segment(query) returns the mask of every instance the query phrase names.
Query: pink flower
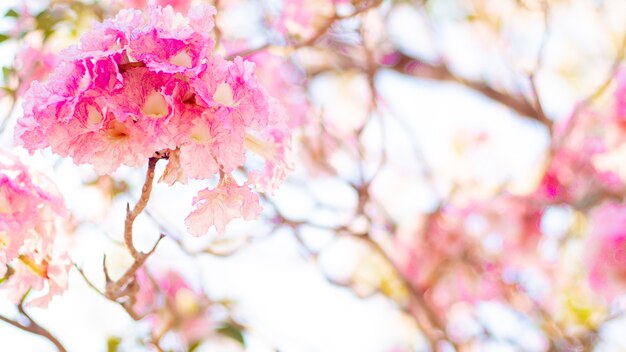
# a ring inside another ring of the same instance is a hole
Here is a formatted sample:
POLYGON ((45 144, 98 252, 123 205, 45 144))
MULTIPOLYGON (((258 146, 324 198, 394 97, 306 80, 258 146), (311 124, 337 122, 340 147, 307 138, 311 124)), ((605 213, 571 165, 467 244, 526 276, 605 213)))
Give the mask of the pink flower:
POLYGON ((141 315, 147 314, 154 335, 160 335, 167 329, 171 329, 186 347, 206 338, 214 333, 215 324, 208 311, 211 303, 207 297, 201 292, 192 288, 181 275, 174 271, 161 272, 152 279, 144 268, 137 273, 139 288, 136 296, 137 300, 134 306, 134 310, 141 315))
POLYGON ((254 63, 238 57, 232 62, 216 57, 208 63, 206 68, 198 78, 192 80, 191 84, 198 95, 199 103, 214 109, 216 115, 222 118, 228 118, 247 127, 258 129, 267 126, 269 111, 267 96, 260 87, 256 79, 254 63))
POLYGON ((151 8, 149 21, 146 25, 136 29, 132 33, 130 45, 131 54, 135 60, 145 63, 148 68, 154 71, 171 73, 184 72, 194 76, 199 72, 203 59, 210 55, 214 44, 211 33, 214 26, 213 17, 216 13, 215 8, 211 6, 195 7, 185 18, 181 13, 176 13, 172 7, 162 7, 151 8))
POLYGON ((183 13, 188 11, 191 5, 192 1, 190 0, 158 0, 154 1, 146 0, 119 0, 124 7, 130 8, 143 9, 149 6, 154 5, 165 7, 169 5, 175 10, 183 13))
POLYGON ((210 113, 205 112, 200 117, 193 120, 192 125, 188 133, 189 140, 181 146, 180 157, 180 164, 191 178, 209 178, 221 169, 226 172, 231 172, 245 162, 245 152, 244 145, 245 131, 242 126, 226 117, 220 118, 210 113))
POLYGON ((417 229, 400 227, 395 237, 397 246, 395 259, 404 276, 414 285, 420 289, 429 292, 430 298, 440 309, 445 309, 455 302, 462 301, 473 303, 480 300, 499 299, 505 290, 503 272, 518 272, 534 267, 538 247, 541 238, 540 223, 543 213, 542 208, 531 203, 532 199, 506 195, 484 200, 474 200, 462 206, 450 203, 437 213, 429 216, 417 229))
POLYGON ((137 10, 121 10, 114 18, 108 19, 101 23, 94 23, 90 31, 81 36, 79 47, 74 46, 66 49, 65 52, 70 60, 78 60, 86 58, 98 58, 110 56, 119 53, 125 53, 128 49, 133 30, 137 28, 141 28, 145 22, 142 12, 137 10))
POLYGON ((71 261, 69 257, 65 252, 60 255, 52 257, 49 262, 45 259, 38 263, 27 255, 20 255, 19 259, 14 266, 15 272, 12 274, 5 287, 9 292, 8 298, 15 303, 19 303, 28 290, 41 291, 45 289, 45 282, 48 286, 47 292, 42 296, 36 297, 28 303, 29 306, 45 308, 54 297, 64 292, 68 287, 68 283, 69 271, 71 267, 71 261))
POLYGON ((134 312, 142 317, 153 312, 157 307, 157 291, 149 275, 144 266, 136 272, 136 281, 139 286, 139 289, 135 296, 136 301, 133 307, 134 312))
POLYGON ((569 130, 567 137, 554 153, 536 193, 540 199, 555 202, 577 202, 583 200, 591 191, 600 187, 609 192, 620 188, 623 183, 615 172, 608 170, 600 170, 594 162, 596 157, 611 150, 615 142, 611 141, 610 135, 606 135, 605 131, 610 132, 614 135, 618 135, 622 129, 610 115, 587 107, 583 107, 577 111, 578 118, 571 117, 555 127, 556 139, 559 140, 569 130), (575 123, 575 126, 567 126, 571 123, 575 123))
POLYGON ((185 220, 191 234, 198 236, 206 234, 213 225, 219 233, 224 231, 227 223, 236 218, 252 219, 260 215, 262 210, 259 203, 259 198, 257 194, 253 193, 247 184, 240 186, 233 179, 228 176, 224 176, 216 188, 211 190, 207 188, 199 192, 197 196, 193 199, 193 205, 197 208, 185 220))
POLYGON ((301 126, 307 122, 310 109, 310 104, 307 98, 305 88, 305 78, 302 72, 295 66, 293 62, 272 54, 266 51, 262 51, 253 54, 245 58, 256 64, 256 74, 260 83, 267 91, 271 96, 281 101, 281 105, 284 106, 287 117, 286 121, 290 127, 301 126))
POLYGON ((32 81, 39 81, 45 79, 54 68, 59 60, 57 56, 41 48, 38 48, 28 45, 19 50, 15 59, 15 67, 19 81, 19 88, 16 94, 21 97, 23 94, 30 85, 32 81))
POLYGON ((285 35, 294 35, 303 38, 308 38, 312 36, 316 28, 324 24, 324 20, 333 15, 333 1, 329 0, 284 0, 282 6, 280 16, 276 21, 275 25, 279 31, 285 35))
POLYGON ((42 296, 32 301, 31 305, 46 306, 52 297, 64 291, 67 287, 67 278, 70 262, 62 243, 58 241, 59 221, 68 215, 60 197, 55 194, 51 184, 42 176, 32 174, 16 159, 4 153, 0 155, 0 276, 8 275, 8 280, 0 287, 9 290, 9 299, 17 303, 29 289, 36 291, 44 291, 47 282, 47 292, 42 296), (45 190, 41 186, 47 186, 45 190))
POLYGON ((187 182, 188 177, 185 170, 182 166, 180 160, 180 149, 175 149, 169 153, 168 162, 159 182, 164 182, 168 184, 168 185, 172 185, 177 182, 184 184, 187 182))
POLYGON ((626 208, 623 204, 609 203, 600 206, 591 212, 591 230, 587 239, 587 264, 589 268, 589 279, 592 288, 606 298, 610 300, 626 292, 626 208))
POLYGON ((293 164, 291 160, 291 142, 290 127, 286 125, 287 118, 284 108, 275 99, 271 98, 270 103, 269 119, 270 123, 267 129, 246 136, 245 143, 246 147, 264 160, 262 169, 252 171, 250 177, 251 181, 256 184, 257 190, 265 192, 271 192, 279 187, 293 169, 293 164))
MULTIPOLYGON (((169 7, 151 6, 145 14, 137 10, 123 10, 115 17, 93 26, 92 30, 81 38, 80 46, 68 48, 61 55, 63 60, 45 83, 34 82, 25 94, 24 115, 18 122, 15 132, 15 140, 31 152, 48 147, 61 156, 71 157, 76 164, 90 163, 101 174, 113 173, 120 165, 139 167, 155 154, 168 155, 171 159, 161 180, 170 184, 177 182, 185 183, 188 178, 210 179, 218 173, 227 174, 243 167, 252 152, 261 160, 261 170, 250 171, 244 199, 247 207, 258 203, 248 185, 263 191, 276 189, 292 168, 287 156, 291 147, 291 125, 285 112, 278 101, 270 96, 257 80, 255 64, 240 57, 231 61, 212 55, 213 45, 212 33, 215 8, 206 5, 191 8, 186 16, 169 7)), ((222 231, 227 220, 242 215, 229 212, 214 217, 216 226, 222 231)), ((206 206, 200 206, 189 219, 197 218, 195 213, 207 211, 206 206)), ((213 222, 201 231, 195 226, 194 233, 206 232, 213 222)), ((233 208, 232 203, 223 208, 233 208)))

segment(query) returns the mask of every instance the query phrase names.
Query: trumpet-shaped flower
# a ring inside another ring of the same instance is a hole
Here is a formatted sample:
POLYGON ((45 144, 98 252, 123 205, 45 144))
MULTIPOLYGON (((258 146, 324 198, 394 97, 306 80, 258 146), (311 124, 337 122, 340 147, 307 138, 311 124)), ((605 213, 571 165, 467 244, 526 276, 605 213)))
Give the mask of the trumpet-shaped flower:
POLYGON ((153 155, 165 155, 171 159, 161 180, 171 184, 189 179, 210 179, 219 173, 228 178, 230 173, 243 167, 250 152, 263 159, 263 169, 251 173, 246 186, 240 187, 227 182, 216 190, 201 192, 194 202, 199 208, 187 218, 191 233, 200 234, 213 224, 221 231, 229 219, 241 217, 248 218, 257 213, 258 198, 247 185, 257 186, 259 190, 273 190, 285 177, 291 165, 286 161, 291 145, 288 118, 277 100, 271 97, 257 81, 255 63, 237 57, 232 61, 213 55, 213 33, 215 8, 207 5, 191 8, 186 16, 170 7, 150 6, 145 14, 138 10, 123 10, 115 17, 93 26, 92 30, 81 38, 81 45, 67 48, 61 56, 63 60, 46 82, 34 82, 25 95, 24 115, 18 122, 15 134, 16 141, 32 152, 47 147, 61 156, 70 157, 78 164, 91 164, 101 174, 113 173, 120 165, 140 167, 153 155), (209 220, 199 218, 200 213, 213 214, 209 220), (218 210, 207 209, 208 204, 218 210))

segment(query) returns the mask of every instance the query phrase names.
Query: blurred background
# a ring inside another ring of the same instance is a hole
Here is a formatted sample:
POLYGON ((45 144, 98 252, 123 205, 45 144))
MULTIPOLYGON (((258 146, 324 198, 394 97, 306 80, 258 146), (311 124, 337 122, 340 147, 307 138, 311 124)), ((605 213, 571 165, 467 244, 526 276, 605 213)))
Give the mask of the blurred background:
MULTIPOLYGON (((206 319, 199 334, 190 334, 185 315, 154 344, 155 317, 133 321, 121 307, 98 294, 75 267, 71 272, 69 289, 44 309, 32 308, 31 315, 73 351, 402 351, 625 351, 626 235, 626 208, 622 206, 626 177, 626 68, 622 68, 626 39, 626 0, 291 0, 277 1, 216 0, 216 29, 216 53, 227 57, 241 55, 256 63, 257 76, 269 93, 284 104, 293 128, 292 174, 277 192, 263 196, 263 217, 257 221, 233 221, 224 235, 190 236, 183 222, 195 193, 206 186, 198 182, 170 187, 157 182, 145 213, 136 220, 137 248, 148 251, 161 232, 166 235, 144 270, 156 280, 182 280, 192 297, 176 295, 177 309, 192 306, 191 320, 206 319)), ((147 1, 3 0, 0 4, 0 43, 3 86, 0 99, 2 149, 17 153, 25 163, 53 177, 72 214, 69 241, 71 259, 97 289, 103 287, 102 259, 105 254, 110 272, 119 276, 131 262, 122 240, 125 206, 139 198, 145 170, 122 167, 112 175, 100 176, 88 165, 79 166, 48 151, 31 154, 13 144, 13 128, 21 112, 22 95, 33 80, 43 80, 59 63, 58 51, 77 42, 94 21, 102 21, 124 8, 146 9, 147 1)), ((47 340, 0 323, 0 350, 14 352, 55 351, 47 340)), ((184 13, 195 1, 155 1, 184 13)), ((0 298, 0 313, 14 317, 17 308, 0 298)), ((165 166, 158 164, 157 178, 165 166)))

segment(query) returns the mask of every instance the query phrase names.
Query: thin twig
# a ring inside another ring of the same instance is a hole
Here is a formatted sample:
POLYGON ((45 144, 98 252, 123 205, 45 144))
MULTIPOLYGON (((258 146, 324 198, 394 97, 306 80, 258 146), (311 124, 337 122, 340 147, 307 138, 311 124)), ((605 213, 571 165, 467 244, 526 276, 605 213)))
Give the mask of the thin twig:
POLYGON ((22 330, 33 334, 38 335, 50 341, 56 347, 59 352, 67 352, 67 350, 59 340, 48 331, 33 320, 25 311, 21 303, 18 305, 18 309, 23 316, 28 320, 28 324, 24 325, 12 319, 6 317, 0 314, 0 320, 5 322, 17 328, 22 330))
MULTIPOLYGON (((292 44, 288 46, 288 50, 294 50, 314 45, 329 31, 336 22, 355 17, 379 6, 382 2, 382 0, 375 0, 370 4, 354 11, 352 13, 345 15, 339 15, 335 13, 333 16, 328 17, 324 23, 308 38, 292 44)), ((229 61, 238 56, 245 57, 272 47, 274 46, 270 43, 266 43, 258 47, 241 51, 227 56, 229 61)))
POLYGON ((432 64, 407 55, 401 52, 397 52, 398 59, 390 68, 396 72, 421 78, 458 83, 478 93, 511 109, 520 115, 537 121, 552 130, 553 122, 540 113, 536 108, 520 95, 514 95, 494 88, 482 81, 466 79, 453 74, 445 63, 432 64))

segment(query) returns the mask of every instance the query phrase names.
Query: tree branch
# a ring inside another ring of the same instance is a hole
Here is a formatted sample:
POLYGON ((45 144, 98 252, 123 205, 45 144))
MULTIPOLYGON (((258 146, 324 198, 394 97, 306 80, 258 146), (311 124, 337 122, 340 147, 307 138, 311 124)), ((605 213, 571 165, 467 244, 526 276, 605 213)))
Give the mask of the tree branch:
POLYGON ((131 211, 128 202, 127 205, 127 209, 125 223, 124 242, 133 257, 137 260, 141 255, 134 246, 133 241, 133 224, 136 218, 146 207, 151 193, 155 170, 156 163, 160 160, 159 158, 151 157, 148 163, 148 167, 145 180, 139 200, 131 211))
POLYGON ((28 324, 24 325, 12 319, 6 317, 0 314, 0 320, 5 322, 17 328, 30 333, 41 336, 51 342, 56 347, 59 352, 67 352, 66 348, 62 344, 59 340, 48 331, 35 322, 30 316, 26 313, 21 304, 18 307, 18 309, 24 317, 28 320, 28 324))
MULTIPOLYGON (((109 277, 106 265, 106 258, 103 262, 103 268, 105 272, 106 282, 105 293, 106 297, 119 303, 118 299, 124 297, 128 298, 123 303, 124 308, 131 313, 134 300, 134 295, 137 288, 134 284, 135 275, 151 254, 155 251, 158 244, 166 235, 161 234, 151 250, 145 253, 137 251, 133 243, 133 225, 136 218, 146 208, 151 193, 155 170, 156 163, 165 156, 157 154, 149 159, 145 180, 140 198, 132 210, 127 203, 127 209, 125 223, 124 242, 130 253, 134 259, 133 263, 119 279, 112 281, 109 277)), ((135 318, 132 314, 131 317, 135 318)))
POLYGON ((523 97, 504 92, 494 88, 482 81, 470 80, 457 76, 451 72, 446 64, 431 64, 409 56, 399 51, 396 53, 399 57, 396 63, 389 68, 397 72, 419 78, 458 83, 480 94, 509 108, 520 115, 537 121, 551 130, 554 123, 523 97))

